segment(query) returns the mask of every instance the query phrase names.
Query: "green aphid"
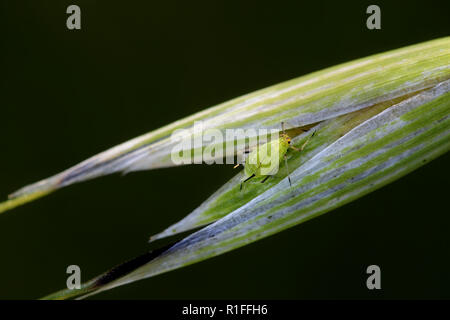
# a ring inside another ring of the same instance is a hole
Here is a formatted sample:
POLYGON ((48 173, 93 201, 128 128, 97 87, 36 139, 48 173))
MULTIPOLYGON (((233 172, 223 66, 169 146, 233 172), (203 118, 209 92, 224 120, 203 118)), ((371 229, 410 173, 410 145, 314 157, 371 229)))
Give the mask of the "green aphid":
MULTIPOLYGON (((280 163, 284 158, 289 182, 291 184, 286 154, 289 149, 290 148, 299 152, 303 150, 309 141, 310 138, 314 136, 315 132, 305 141, 301 148, 297 148, 291 145, 291 137, 285 133, 283 122, 282 125, 282 132, 278 138, 274 140, 256 147, 253 151, 249 152, 244 165, 244 178, 241 182, 240 189, 242 190, 243 183, 244 183, 253 178, 264 177, 264 179, 260 182, 263 183, 272 175, 277 173, 280 163)), ((239 164, 235 166, 235 168, 239 166, 239 164)))

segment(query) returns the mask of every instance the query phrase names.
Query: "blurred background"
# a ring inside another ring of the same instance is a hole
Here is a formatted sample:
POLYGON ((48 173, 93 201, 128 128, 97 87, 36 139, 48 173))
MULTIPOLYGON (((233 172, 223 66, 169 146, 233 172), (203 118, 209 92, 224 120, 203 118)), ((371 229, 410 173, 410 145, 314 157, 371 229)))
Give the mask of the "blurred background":
MULTIPOLYGON (((193 1, 138 1, 48 0, 18 1, 0 0, 1 53, 0 194, 2 201, 10 193, 23 186, 59 172, 101 151, 205 108, 249 92, 353 59, 449 35, 448 1, 376 1, 381 9, 381 30, 368 30, 366 9, 373 1, 359 1, 355 3, 311 1, 193 1), (81 7, 82 30, 71 31, 66 28, 66 8, 73 3, 81 7)), ((447 154, 400 180, 339 209, 256 243, 206 261, 97 295, 93 299, 332 299, 450 298, 450 217, 446 202, 450 186, 447 154), (369 291, 366 287, 366 267, 372 264, 380 265, 382 290, 369 291)), ((34 299, 65 287, 67 265, 80 265, 83 282, 122 262, 172 240, 148 244, 148 237, 184 217, 236 173, 231 166, 189 166, 106 177, 72 186, 0 216, 0 299, 34 299)))

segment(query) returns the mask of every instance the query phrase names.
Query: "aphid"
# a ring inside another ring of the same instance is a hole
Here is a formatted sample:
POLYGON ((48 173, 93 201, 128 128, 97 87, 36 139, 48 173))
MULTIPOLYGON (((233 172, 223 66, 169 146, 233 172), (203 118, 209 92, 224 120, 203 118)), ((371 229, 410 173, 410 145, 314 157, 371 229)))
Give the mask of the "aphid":
MULTIPOLYGON (((277 172, 279 163, 284 159, 288 178, 290 184, 292 186, 289 172, 286 154, 289 148, 301 152, 305 147, 309 141, 310 138, 314 136, 315 132, 310 136, 300 148, 297 148, 291 145, 291 137, 285 133, 284 126, 284 122, 281 123, 282 131, 278 139, 266 143, 255 148, 255 150, 248 152, 248 156, 245 161, 244 170, 245 177, 241 182, 240 190, 242 190, 243 183, 244 183, 253 178, 264 177, 261 183, 264 183, 269 177, 277 172)), ((239 164, 234 167, 239 167, 239 164)))

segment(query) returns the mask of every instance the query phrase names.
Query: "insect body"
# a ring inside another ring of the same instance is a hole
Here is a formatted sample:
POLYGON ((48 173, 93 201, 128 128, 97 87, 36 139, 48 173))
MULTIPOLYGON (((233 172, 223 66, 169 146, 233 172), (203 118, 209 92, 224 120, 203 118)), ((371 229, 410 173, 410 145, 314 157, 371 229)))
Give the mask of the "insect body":
POLYGON ((244 171, 247 177, 253 176, 258 177, 267 176, 275 174, 278 168, 280 161, 282 161, 289 148, 291 140, 290 137, 283 133, 278 139, 268 142, 258 147, 250 153, 246 159, 244 171))
MULTIPOLYGON (((288 176, 289 183, 291 184, 291 180, 290 180, 286 154, 289 148, 293 149, 297 151, 302 151, 313 135, 314 137, 315 131, 300 148, 297 148, 291 145, 291 138, 284 131, 284 127, 282 122, 283 133, 280 134, 279 138, 259 146, 254 150, 249 153, 244 166, 244 172, 245 176, 241 183, 240 189, 242 190, 243 183, 255 177, 265 177, 260 183, 264 183, 271 175, 277 174, 280 162, 284 159, 288 176)), ((234 167, 240 166, 238 165, 234 167)))

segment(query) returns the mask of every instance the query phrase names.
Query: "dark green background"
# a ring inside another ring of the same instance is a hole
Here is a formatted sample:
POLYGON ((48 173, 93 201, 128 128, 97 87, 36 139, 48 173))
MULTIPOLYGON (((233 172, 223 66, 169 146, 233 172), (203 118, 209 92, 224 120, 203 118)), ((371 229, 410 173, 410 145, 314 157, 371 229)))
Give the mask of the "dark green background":
MULTIPOLYGON (((227 2, 205 1, 29 1, 1 0, 0 20, 1 50, 0 193, 2 197, 24 185, 56 173, 112 146, 210 106, 251 91, 349 60, 415 43, 449 35, 448 9, 443 1, 377 1, 382 11, 382 30, 370 31, 365 26, 367 6, 373 1, 346 2, 296 1, 291 3, 252 1, 227 2), (65 9, 70 4, 78 4, 82 11, 82 31, 67 31, 65 9)), ((450 216, 446 205, 449 187, 448 154, 398 181, 353 203, 299 226, 230 253, 175 271, 100 294, 95 299, 173 298, 450 298, 450 216), (378 264, 382 271, 382 291, 369 291, 365 286, 366 266, 378 264)), ((79 265, 86 280, 153 247, 147 243, 148 236, 161 230, 190 212, 235 173, 230 166, 190 166, 107 177, 69 187, 45 198, 0 216, 0 299, 36 298, 65 287, 66 267, 71 264, 79 265)))

